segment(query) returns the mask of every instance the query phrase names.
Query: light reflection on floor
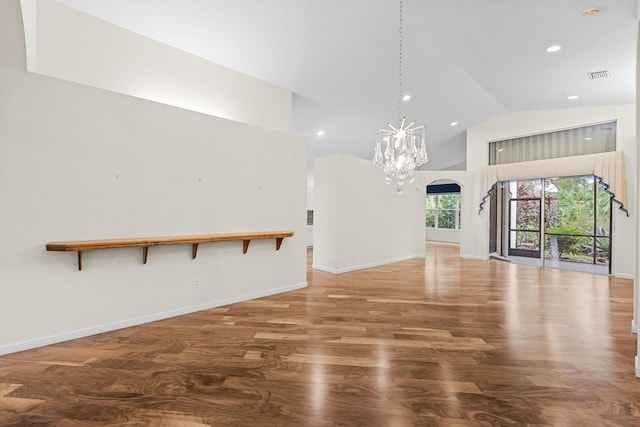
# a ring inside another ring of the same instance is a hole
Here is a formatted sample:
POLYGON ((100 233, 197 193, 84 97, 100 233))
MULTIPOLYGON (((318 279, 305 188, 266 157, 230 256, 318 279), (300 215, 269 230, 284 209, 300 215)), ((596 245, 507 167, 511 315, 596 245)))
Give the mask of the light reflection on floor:
MULTIPOLYGON (((555 259, 545 259, 545 268, 553 268, 570 271, 584 272, 593 274, 604 275, 609 275, 609 266, 605 265, 585 263, 571 262, 563 261, 555 259)), ((538 266, 540 265, 540 261, 538 258, 534 258, 517 256, 508 256, 507 259, 513 263, 520 264, 538 266)))

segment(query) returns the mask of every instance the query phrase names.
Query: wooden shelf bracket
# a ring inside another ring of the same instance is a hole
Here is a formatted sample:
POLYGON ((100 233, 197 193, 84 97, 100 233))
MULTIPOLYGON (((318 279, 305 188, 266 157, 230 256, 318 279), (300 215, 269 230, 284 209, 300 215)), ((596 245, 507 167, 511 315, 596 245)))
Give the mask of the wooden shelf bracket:
POLYGON ((192 259, 195 259, 197 254, 198 244, 199 243, 195 243, 193 244, 192 245, 192 259))

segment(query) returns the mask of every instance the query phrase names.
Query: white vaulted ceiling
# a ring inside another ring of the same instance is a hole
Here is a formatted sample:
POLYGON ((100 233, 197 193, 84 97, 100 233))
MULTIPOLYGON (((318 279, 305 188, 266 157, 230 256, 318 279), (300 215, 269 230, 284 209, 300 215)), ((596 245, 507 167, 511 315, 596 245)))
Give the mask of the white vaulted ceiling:
MULTIPOLYGON (((635 103, 636 0, 405 0, 404 69, 404 88, 413 98, 402 106, 406 117, 426 126, 431 161, 422 170, 447 168, 465 161, 465 129, 508 111, 515 111, 635 103), (608 69, 610 78, 590 80, 587 74, 608 69), (602 11, 594 17, 582 17, 583 10, 598 6, 602 11), (563 46, 556 54, 544 50, 551 45, 563 46), (569 95, 578 95, 579 99, 569 100, 569 95)), ((59 0, 59 2, 159 41, 293 91, 293 132, 309 139, 309 159, 339 152, 369 159, 372 155, 376 128, 398 121, 398 0, 59 0)))

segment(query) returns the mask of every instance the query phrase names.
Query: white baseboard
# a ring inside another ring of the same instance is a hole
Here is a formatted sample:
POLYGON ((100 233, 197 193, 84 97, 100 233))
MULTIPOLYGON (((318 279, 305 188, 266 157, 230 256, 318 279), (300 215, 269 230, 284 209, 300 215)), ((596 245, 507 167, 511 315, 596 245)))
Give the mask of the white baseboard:
POLYGON ((632 274, 621 274, 617 273, 619 274, 613 274, 614 277, 619 278, 626 279, 630 279, 632 280, 636 277, 632 274))
POLYGON ((326 267, 316 264, 312 264, 312 269, 318 270, 330 273, 336 274, 334 269, 328 268, 330 267, 326 267))
POLYGON ((636 324, 636 319, 633 319, 631 323, 631 332, 635 334, 639 333, 638 332, 637 323, 636 324))
POLYGON ((470 255, 460 254, 460 258, 465 259, 477 260, 481 261, 485 261, 489 260, 489 257, 487 256, 478 256, 470 255))
POLYGON ((347 267, 336 269, 315 264, 312 265, 312 268, 318 270, 335 274, 340 274, 353 271, 394 263, 408 260, 413 259, 421 258, 425 258, 425 255, 412 255, 404 257, 393 259, 381 261, 373 263, 366 264, 347 267))
POLYGON ((241 302, 265 297, 308 287, 306 282, 290 285, 263 291, 209 302, 139 317, 63 333, 19 342, 0 346, 0 355, 9 354, 80 338, 152 322, 200 311, 241 302))

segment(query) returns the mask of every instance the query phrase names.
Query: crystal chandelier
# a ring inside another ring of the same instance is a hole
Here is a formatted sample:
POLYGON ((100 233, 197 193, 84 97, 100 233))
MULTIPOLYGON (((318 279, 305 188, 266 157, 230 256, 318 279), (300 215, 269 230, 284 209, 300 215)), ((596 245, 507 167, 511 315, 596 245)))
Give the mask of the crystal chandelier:
POLYGON ((426 150, 425 125, 416 126, 414 121, 408 124, 402 114, 403 90, 402 86, 403 36, 403 0, 400 0, 399 51, 399 80, 398 109, 400 125, 395 127, 388 123, 388 128, 378 130, 376 136, 375 154, 373 160, 374 164, 384 169, 385 175, 385 182, 389 184, 393 183, 398 194, 402 194, 404 182, 411 184, 415 180, 414 169, 429 161, 426 150), (381 144, 386 141, 386 148, 383 155, 381 144))

